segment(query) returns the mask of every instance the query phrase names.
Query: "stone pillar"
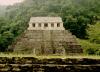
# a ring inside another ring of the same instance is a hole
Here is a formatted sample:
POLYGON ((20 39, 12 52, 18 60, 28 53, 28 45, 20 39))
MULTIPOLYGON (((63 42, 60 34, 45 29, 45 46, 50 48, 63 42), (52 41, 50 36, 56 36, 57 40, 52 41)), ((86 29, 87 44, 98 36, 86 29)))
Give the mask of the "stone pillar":
POLYGON ((28 30, 34 29, 33 28, 32 23, 29 23, 29 25, 28 30))
POLYGON ((41 23, 41 30, 44 30, 44 23, 41 23))
POLYGON ((54 27, 53 30, 56 30, 57 28, 57 23, 54 23, 54 27))
POLYGON ((51 23, 48 23, 48 29, 51 30, 52 30, 51 23))
POLYGON ((62 22, 61 24, 60 22, 60 26, 61 30, 65 30, 62 22))
POLYGON ((38 27, 38 23, 35 23, 35 28, 34 29, 38 30, 39 28, 38 27))

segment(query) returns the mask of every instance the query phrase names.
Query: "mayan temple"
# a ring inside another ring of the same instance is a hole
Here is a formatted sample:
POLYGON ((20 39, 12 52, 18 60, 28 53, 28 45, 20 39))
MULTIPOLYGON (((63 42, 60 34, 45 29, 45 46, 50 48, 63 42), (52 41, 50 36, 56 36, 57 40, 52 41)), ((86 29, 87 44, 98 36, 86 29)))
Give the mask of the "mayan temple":
POLYGON ((32 17, 29 22, 29 26, 25 32, 17 38, 15 42, 12 44, 11 48, 13 48, 13 51, 16 52, 32 53, 35 55, 47 55, 51 54, 60 55, 73 54, 77 54, 82 53, 82 49, 80 45, 77 43, 76 38, 76 37, 69 32, 70 31, 64 29, 62 19, 59 17, 32 17))

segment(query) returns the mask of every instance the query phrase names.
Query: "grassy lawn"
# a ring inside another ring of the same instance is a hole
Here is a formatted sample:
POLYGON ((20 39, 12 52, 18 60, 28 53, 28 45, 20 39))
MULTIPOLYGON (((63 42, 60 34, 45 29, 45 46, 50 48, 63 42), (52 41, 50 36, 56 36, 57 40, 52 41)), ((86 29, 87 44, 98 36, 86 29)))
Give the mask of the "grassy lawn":
POLYGON ((41 59, 46 59, 55 58, 59 58, 63 59, 68 58, 83 58, 96 59, 100 59, 100 56, 92 55, 72 55, 74 56, 70 55, 68 55, 64 56, 66 55, 61 56, 55 55, 44 55, 38 56, 31 54, 24 54, 10 53, 0 53, 0 57, 10 57, 8 58, 15 57, 33 57, 41 59))

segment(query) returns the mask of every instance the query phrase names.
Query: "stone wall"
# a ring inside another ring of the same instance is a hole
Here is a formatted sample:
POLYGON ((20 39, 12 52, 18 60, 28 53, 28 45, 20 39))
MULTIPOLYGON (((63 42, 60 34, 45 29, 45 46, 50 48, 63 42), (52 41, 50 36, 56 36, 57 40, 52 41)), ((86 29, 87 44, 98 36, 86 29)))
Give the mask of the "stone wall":
POLYGON ((41 30, 28 30, 26 31, 18 38, 16 40, 12 45, 11 47, 14 51, 15 52, 20 52, 29 53, 33 53, 35 55, 52 54, 63 55, 65 54, 82 53, 82 49, 81 47, 77 42, 75 36, 74 36, 69 32, 66 30, 47 30, 49 31, 41 30))
POLYGON ((68 58, 64 59, 56 58, 47 59, 43 58, 45 59, 41 59, 30 57, 14 57, 10 58, 6 57, 0 57, 0 72, 100 72, 100 59, 96 59, 80 58, 68 58))

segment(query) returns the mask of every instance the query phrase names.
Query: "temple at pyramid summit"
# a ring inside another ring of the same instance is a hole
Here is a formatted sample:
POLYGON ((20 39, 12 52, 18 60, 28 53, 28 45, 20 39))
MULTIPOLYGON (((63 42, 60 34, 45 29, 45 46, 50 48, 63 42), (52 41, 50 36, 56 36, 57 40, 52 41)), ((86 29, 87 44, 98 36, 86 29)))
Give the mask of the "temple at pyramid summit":
POLYGON ((10 47, 11 48, 12 48, 14 52, 23 53, 31 53, 35 55, 60 55, 75 54, 79 54, 83 52, 82 48, 81 47, 78 43, 75 36, 70 33, 72 32, 70 32, 64 28, 62 18, 58 17, 31 17, 29 22, 29 26, 28 27, 26 31, 25 29, 25 32, 20 35, 16 40, 10 47))
POLYGON ((30 20, 28 30, 65 30, 63 26, 63 23, 61 18, 59 17, 32 17, 30 20))

